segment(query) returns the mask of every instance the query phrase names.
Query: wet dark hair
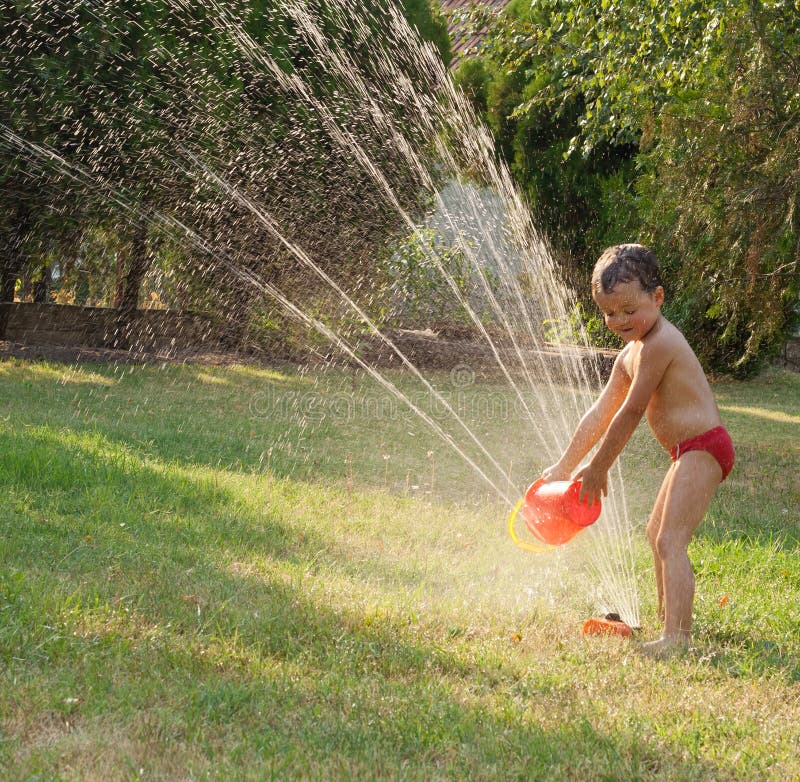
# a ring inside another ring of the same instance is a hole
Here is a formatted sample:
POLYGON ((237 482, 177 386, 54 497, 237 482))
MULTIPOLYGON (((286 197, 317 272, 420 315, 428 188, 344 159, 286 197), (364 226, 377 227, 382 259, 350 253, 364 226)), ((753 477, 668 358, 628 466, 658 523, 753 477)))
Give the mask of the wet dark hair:
POLYGON ((617 284, 638 280, 644 292, 652 293, 662 284, 656 255, 648 248, 639 244, 622 244, 607 248, 602 254, 595 265, 592 277, 592 292, 610 294, 617 284))

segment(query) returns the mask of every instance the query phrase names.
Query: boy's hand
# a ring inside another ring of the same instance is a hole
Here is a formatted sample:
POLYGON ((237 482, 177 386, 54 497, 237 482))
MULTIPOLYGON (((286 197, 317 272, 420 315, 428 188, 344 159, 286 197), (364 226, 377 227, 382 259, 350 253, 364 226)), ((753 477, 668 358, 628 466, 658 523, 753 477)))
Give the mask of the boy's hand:
POLYGON ((579 492, 579 501, 591 505, 601 501, 601 497, 608 496, 607 480, 608 482, 607 471, 596 468, 594 468, 590 462, 586 467, 582 468, 575 476, 575 480, 581 480, 581 486, 579 492))
POLYGON ((541 476, 546 482, 557 481, 569 481, 571 476, 569 470, 565 470, 558 462, 556 464, 544 469, 541 476))

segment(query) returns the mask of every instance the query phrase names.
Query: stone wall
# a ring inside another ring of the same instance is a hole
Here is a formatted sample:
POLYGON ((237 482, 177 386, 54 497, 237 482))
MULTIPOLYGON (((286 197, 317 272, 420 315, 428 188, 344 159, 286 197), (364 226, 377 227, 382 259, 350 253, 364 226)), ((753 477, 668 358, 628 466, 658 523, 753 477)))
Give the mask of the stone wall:
MULTIPOLYGON (((469 372, 497 374, 501 372, 497 357, 487 342, 476 339, 449 339, 434 333, 399 329, 392 329, 383 332, 415 366, 426 369, 463 370, 469 372)), ((535 375, 538 369, 547 370, 547 375, 557 381, 570 381, 579 366, 590 380, 599 372, 599 380, 606 381, 610 375, 618 351, 582 348, 575 346, 559 346, 550 344, 513 348, 498 339, 496 347, 502 361, 512 375, 521 376, 526 369, 535 375)), ((402 367, 402 361, 385 342, 374 336, 363 337, 358 347, 359 354, 370 364, 382 367, 402 367)))
MULTIPOLYGON (((64 349, 97 351, 118 346, 118 313, 115 309, 15 302, 0 304, 0 340, 30 349, 48 348, 42 354, 64 353, 64 349)), ((288 358, 281 355, 266 355, 255 346, 232 345, 208 319, 196 314, 162 310, 138 310, 126 341, 130 357, 136 359, 151 355, 183 359, 201 354, 228 353, 239 355, 243 352, 255 360, 288 358)), ((418 369, 454 370, 481 373, 499 372, 497 359, 487 343, 468 335, 445 336, 429 331, 390 329, 385 334, 418 369)), ((569 365, 581 364, 590 378, 598 370, 602 379, 609 377, 616 351, 585 350, 545 345, 521 350, 522 356, 507 347, 498 347, 503 361, 511 372, 522 371, 522 360, 530 370, 547 364, 549 376, 558 378, 560 368, 570 377, 569 365)), ((375 367, 402 367, 402 362, 386 343, 373 335, 363 337, 356 346, 359 356, 375 367)), ((334 351, 326 357, 316 356, 324 363, 350 363, 347 355, 338 356, 334 351)), ((315 361, 314 354, 294 356, 297 362, 315 361)), ((119 351, 105 351, 113 353, 119 358, 119 351)))
MULTIPOLYGON (((0 340, 22 345, 98 349, 114 347, 118 332, 117 311, 113 309, 65 305, 0 302, 0 340)), ((131 353, 184 357, 188 354, 242 352, 243 345, 233 346, 209 320, 197 314, 163 310, 138 310, 128 341, 131 353)), ((481 372, 497 369, 497 360, 486 343, 465 339, 454 339, 428 332, 393 329, 386 334, 408 358, 421 369, 450 369, 466 366, 481 372)), ((592 351, 541 345, 535 350, 523 351, 523 358, 531 367, 544 360, 554 367, 578 359, 591 377, 596 366, 604 380, 610 373, 617 351, 592 351)), ((376 366, 403 366, 397 356, 377 337, 365 337, 357 347, 364 360, 376 366)), ((781 367, 800 372, 800 337, 788 341, 776 362, 781 367)), ((502 357, 512 369, 519 359, 515 351, 500 350, 502 357)), ((264 359, 262 351, 256 350, 255 354, 264 359)))
MULTIPOLYGON (((117 310, 109 308, 83 307, 66 305, 2 302, 0 306, 0 340, 31 344, 77 347, 102 348, 114 346, 120 335, 117 310)), ((211 350, 218 348, 221 339, 208 320, 196 314, 151 309, 137 311, 126 340, 129 349, 135 352, 151 352, 166 353, 200 349, 211 350)))

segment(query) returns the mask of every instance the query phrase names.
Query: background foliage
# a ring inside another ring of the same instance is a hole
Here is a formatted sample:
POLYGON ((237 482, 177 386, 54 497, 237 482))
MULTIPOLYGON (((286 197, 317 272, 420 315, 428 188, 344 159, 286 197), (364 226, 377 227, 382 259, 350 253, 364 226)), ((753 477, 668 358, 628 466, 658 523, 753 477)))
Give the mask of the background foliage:
MULTIPOLYGON (((310 101, 322 101, 390 180, 398 202, 413 213, 420 187, 395 147, 376 134, 374 119, 355 83, 346 82, 312 46, 308 30, 277 0, 237 0, 222 5, 120 0, 83 4, 28 2, 0 3, 0 119, 7 144, 0 143, 0 267, 5 301, 12 298, 21 279, 37 300, 48 300, 48 278, 55 269, 60 301, 117 306, 125 316, 144 303, 146 273, 158 270, 160 304, 206 310, 227 322, 233 334, 245 334, 264 305, 258 285, 242 285, 242 275, 300 290, 310 285, 296 259, 249 204, 260 203, 292 243, 302 237, 303 247, 356 293, 377 247, 398 230, 400 214, 377 195, 375 183, 334 144, 324 114, 309 109, 310 101), (153 215, 182 224, 213 243, 215 250, 174 242, 153 227, 153 215), (203 167, 187 163, 187 155, 214 169, 240 198, 203 179, 203 167), (286 94, 295 78, 308 89, 307 104, 286 94), (33 144, 67 161, 73 170, 43 161, 33 144), (14 133, 23 146, 7 142, 14 133)), ((341 13, 345 5, 311 1, 308 19, 318 25, 325 45, 346 58, 355 75, 370 80, 391 28, 383 3, 363 2, 357 16, 341 13)), ((404 0, 400 8, 424 38, 433 42, 446 62, 450 56, 446 25, 425 0, 404 0)), ((409 108, 396 101, 387 103, 386 113, 410 147, 424 145, 409 108)), ((425 80, 424 68, 398 58, 397 65, 410 81, 425 80)))
MULTIPOLYGON (((234 18, 256 52, 268 54, 289 78, 299 73, 364 145, 364 151, 390 178, 399 201, 411 215, 423 207, 418 182, 397 150, 376 128, 362 96, 328 71, 277 0, 246 0, 203 6, 157 0, 72 4, 0 1, 0 124, 29 144, 39 144, 79 165, 104 187, 88 186, 55 166, 35 165, 15 147, 0 143, 0 268, 4 300, 20 292, 46 301, 54 273, 59 301, 117 306, 123 317, 145 303, 212 310, 237 335, 259 328, 279 334, 288 328, 253 286, 243 286, 203 251, 179 245, 151 230, 148 218, 155 213, 190 222, 192 230, 220 241, 220 250, 248 275, 309 293, 309 307, 329 307, 293 256, 248 208, 246 198, 261 204, 359 299, 367 298, 393 281, 376 282, 381 254, 406 228, 377 192, 375 183, 336 149, 320 116, 285 97, 254 55, 248 58, 227 23, 234 18), (219 191, 182 174, 173 154, 179 147, 212 164, 246 199, 220 208, 219 191), (124 188, 126 215, 116 202, 124 188), (286 143, 302 132, 303 144, 286 143)), ((797 326, 800 286, 797 199, 800 176, 800 45, 798 0, 678 0, 668 4, 578 0, 514 0, 502 16, 475 19, 489 28, 479 56, 462 60, 456 77, 494 133, 498 151, 509 163, 576 290, 584 290, 593 260, 609 244, 637 239, 653 246, 667 271, 668 314, 679 323, 710 370, 747 374, 776 351, 797 326)), ((368 46, 332 3, 310 2, 328 40, 368 76, 386 31, 382 3, 362 3, 371 38, 368 46)), ((444 20, 428 0, 403 0, 403 13, 449 62, 450 52, 444 20)), ((408 102, 388 101, 393 121, 414 148, 425 148, 408 102)), ((426 75, 407 52, 390 51, 424 88, 426 75)), ((580 320, 594 311, 588 299, 575 312, 580 320)), ((422 301, 430 277, 423 275, 415 295, 422 301)))
POLYGON ((800 286, 797 202, 800 152, 800 42, 796 22, 800 8, 796 0, 720 0, 706 4, 683 0, 667 4, 578 0, 514 0, 503 17, 478 19, 491 25, 480 58, 462 63, 457 76, 495 131, 498 143, 560 252, 566 269, 581 283, 604 246, 637 239, 653 246, 667 269, 669 313, 688 334, 708 368, 745 374, 778 349, 797 323, 800 286))

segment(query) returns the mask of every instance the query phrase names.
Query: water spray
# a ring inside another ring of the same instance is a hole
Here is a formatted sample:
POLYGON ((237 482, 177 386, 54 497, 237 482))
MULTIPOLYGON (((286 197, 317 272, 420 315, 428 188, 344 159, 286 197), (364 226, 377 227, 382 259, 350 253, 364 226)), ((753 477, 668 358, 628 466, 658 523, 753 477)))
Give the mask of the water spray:
MULTIPOLYGON (((531 484, 524 496, 515 506, 509 517, 509 533, 515 545, 524 550, 534 553, 544 553, 566 544, 582 531, 597 521, 602 511, 602 505, 599 498, 592 504, 580 500, 581 481, 558 481, 548 482, 541 478, 531 484), (521 512, 531 539, 520 539, 516 532, 516 519, 521 512)), ((600 618, 591 618, 584 623, 582 630, 583 636, 596 636, 613 635, 630 638, 634 629, 622 620, 618 613, 609 613, 600 618)))
MULTIPOLYGON (((183 78, 182 57, 166 48, 157 52, 164 79, 165 115, 170 144, 156 134, 146 151, 160 163, 149 182, 148 200, 108 172, 90 143, 99 127, 124 128, 133 120, 148 128, 153 119, 145 94, 137 103, 95 107, 102 121, 82 131, 88 141, 76 147, 56 134, 42 138, 9 121, 0 126, 0 142, 48 181, 102 195, 114 211, 175 241, 207 267, 272 301, 285 317, 321 335, 336 351, 401 402, 511 509, 519 493, 495 448, 379 326, 379 318, 327 268, 327 257, 315 243, 318 233, 352 239, 352 233, 318 229, 319 217, 326 229, 348 224, 348 208, 373 203, 376 216, 412 234, 420 228, 415 208, 420 194, 427 194, 452 237, 450 241, 473 272, 474 289, 462 290, 433 242, 422 248, 451 302, 467 317, 518 406, 519 419, 541 459, 553 459, 583 409, 585 393, 600 381, 597 365, 585 366, 576 349, 550 345, 548 325, 567 320, 574 300, 507 169, 496 157, 492 140, 432 47, 421 42, 393 2, 375 13, 340 0, 322 4, 349 32, 346 45, 331 35, 317 5, 306 0, 282 0, 278 5, 293 21, 293 34, 303 53, 289 70, 273 56, 273 48, 252 38, 244 21, 227 4, 211 0, 198 33, 214 35, 219 52, 232 51, 257 84, 266 83, 277 104, 285 108, 280 133, 236 93, 217 90, 211 104, 183 78), (307 309, 295 289, 285 290, 253 263, 262 256, 234 238, 252 231, 251 245, 274 247, 306 271, 376 340, 389 349, 437 405, 436 415, 395 384, 361 351, 359 342, 307 309), (318 202, 344 192, 337 212, 288 210, 297 184, 314 185, 318 202), (305 140, 311 136, 322 139, 331 156, 313 181, 304 174, 305 140), (334 97, 315 89, 318 67, 337 85, 334 97), (481 229, 480 247, 474 246, 458 227, 465 220, 481 229), (491 215, 477 184, 495 197, 503 209, 491 215), (443 197, 442 182, 459 183, 455 205, 443 197), (353 56, 352 41, 370 55, 366 65, 353 56), (192 194, 169 210, 173 190, 192 194), (180 90, 177 103, 189 113, 171 109, 170 90, 180 90), (561 362, 556 370, 550 362, 555 352, 561 362)), ((545 521, 533 510, 555 487, 532 487, 510 514, 512 540, 525 551, 555 553, 584 528, 595 555, 585 561, 597 586, 599 613, 615 608, 632 625, 639 624, 633 549, 621 473, 617 467, 603 523, 568 528, 569 513, 545 521), (520 541, 513 526, 521 516, 529 533, 520 541)), ((141 26, 135 12, 104 15, 91 4, 81 8, 122 41, 129 24, 141 26)), ((170 12, 190 28, 200 23, 189 0, 169 0, 170 12)), ((55 53, 72 40, 60 27, 39 25, 55 53)), ((136 52, 123 49, 117 55, 120 70, 131 66, 136 85, 136 52)), ((57 0, 33 6, 69 16, 75 5, 57 0)), ((431 486, 443 473, 431 458, 431 486)), ((215 60, 199 78, 215 80, 215 60)), ((24 18, 36 27, 33 12, 24 18)))

